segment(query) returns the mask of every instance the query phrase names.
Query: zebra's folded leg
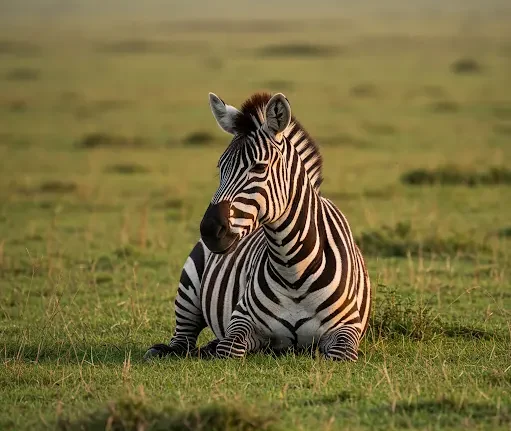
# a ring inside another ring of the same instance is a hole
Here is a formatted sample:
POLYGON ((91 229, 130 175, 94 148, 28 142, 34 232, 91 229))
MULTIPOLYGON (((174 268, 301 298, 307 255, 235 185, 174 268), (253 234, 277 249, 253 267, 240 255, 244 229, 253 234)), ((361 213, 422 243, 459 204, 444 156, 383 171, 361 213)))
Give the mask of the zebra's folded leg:
POLYGON ((203 359, 208 359, 216 357, 216 350, 217 346, 220 341, 219 339, 215 339, 200 347, 196 347, 190 351, 190 356, 203 359))
POLYGON ((184 357, 189 355, 191 351, 195 348, 195 339, 190 339, 187 337, 180 337, 174 336, 169 344, 156 344, 152 346, 148 349, 144 355, 143 360, 149 361, 154 358, 161 358, 169 356, 184 357))
POLYGON ((319 347, 320 351, 327 359, 345 361, 357 361, 358 357, 358 349, 360 338, 360 330, 358 326, 348 325, 344 325, 331 332, 324 335, 320 341, 319 347))
POLYGON ((149 348, 144 356, 144 360, 150 360, 153 358, 159 358, 171 355, 180 356, 188 356, 193 349, 195 349, 197 339, 200 333, 206 326, 201 307, 200 295, 201 281, 207 257, 211 252, 199 241, 196 245, 185 263, 181 275, 177 295, 175 301, 176 328, 169 344, 156 344, 149 348))
POLYGON ((220 340, 216 348, 216 356, 222 358, 241 358, 247 354, 247 353, 257 351, 264 345, 264 341, 256 332, 252 323, 244 318, 233 318, 227 329, 226 337, 224 339, 220 340))

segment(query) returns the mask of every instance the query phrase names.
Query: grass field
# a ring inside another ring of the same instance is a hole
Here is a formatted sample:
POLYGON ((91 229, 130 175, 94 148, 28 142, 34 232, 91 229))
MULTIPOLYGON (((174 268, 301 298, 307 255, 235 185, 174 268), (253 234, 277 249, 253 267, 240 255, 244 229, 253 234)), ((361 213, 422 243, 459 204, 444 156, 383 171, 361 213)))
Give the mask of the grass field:
POLYGON ((0 33, 0 429, 222 430, 511 429, 511 29, 505 12, 491 16, 431 15, 404 20, 369 17, 290 22, 252 21, 229 23, 216 21, 57 24, 53 21, 4 25, 0 33), (237 106, 255 90, 284 91, 295 114, 321 146, 324 159, 324 195, 334 200, 347 216, 365 254, 374 288, 373 321, 356 364, 332 363, 317 357, 252 355, 241 361, 176 359, 144 364, 141 359, 148 345, 169 340, 174 325, 173 304, 181 267, 199 235, 199 222, 217 185, 216 162, 229 138, 218 130, 207 104, 208 90, 237 106))

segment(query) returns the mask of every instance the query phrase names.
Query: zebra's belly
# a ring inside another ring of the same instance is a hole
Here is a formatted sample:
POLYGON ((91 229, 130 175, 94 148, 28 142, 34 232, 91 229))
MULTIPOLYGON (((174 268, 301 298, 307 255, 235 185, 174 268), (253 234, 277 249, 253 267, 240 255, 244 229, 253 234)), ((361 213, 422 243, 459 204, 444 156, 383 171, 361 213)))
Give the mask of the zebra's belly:
MULTIPOLYGON (((324 299, 323 295, 319 295, 314 298, 307 298, 298 303, 287 297, 280 296, 278 305, 274 303, 271 312, 271 316, 266 315, 265 326, 261 325, 258 328, 264 338, 268 338, 273 349, 284 349, 291 346, 300 347, 308 347, 319 342, 320 339, 327 329, 324 323, 324 313, 317 313, 317 308, 324 299)), ((269 307, 269 303, 264 305, 269 307)))
POLYGON ((303 324, 296 330, 294 334, 290 334, 286 332, 279 333, 277 328, 268 337, 272 348, 276 350, 280 350, 292 347, 306 348, 318 343, 323 333, 320 320, 316 318, 312 318, 303 324))

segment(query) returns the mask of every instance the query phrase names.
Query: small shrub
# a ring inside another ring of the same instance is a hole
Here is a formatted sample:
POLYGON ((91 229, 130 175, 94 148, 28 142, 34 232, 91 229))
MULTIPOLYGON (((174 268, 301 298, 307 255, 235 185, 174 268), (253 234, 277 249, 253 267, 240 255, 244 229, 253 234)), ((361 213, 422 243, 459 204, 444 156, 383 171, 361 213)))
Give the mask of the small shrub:
POLYGON ((93 262, 93 266, 94 270, 104 272, 110 272, 114 269, 112 261, 109 256, 101 256, 97 258, 95 262, 93 262))
POLYGON ((5 76, 6 79, 12 81, 33 81, 38 80, 40 76, 40 72, 38 69, 28 68, 16 68, 16 69, 9 70, 5 76))
POLYGON ((373 335, 377 338, 393 338, 401 336, 417 340, 431 339, 442 332, 431 309, 429 307, 417 304, 410 299, 404 299, 393 290, 383 291, 384 295, 381 299, 375 299, 375 303, 373 309, 373 314, 370 321, 370 329, 373 335))
POLYGON ((117 54, 135 54, 158 53, 167 53, 173 51, 173 44, 163 41, 154 41, 139 39, 131 39, 129 40, 124 40, 101 44, 98 48, 99 51, 117 54))
POLYGON ((442 100, 434 102, 430 105, 430 110, 435 113, 454 113, 459 111, 459 106, 456 102, 445 100, 442 100))
POLYGON ((184 138, 184 144, 189 145, 193 145, 198 146, 210 144, 215 141, 214 140, 214 136, 208 132, 198 131, 199 132, 194 132, 190 134, 184 138))
POLYGON ((166 209, 179 209, 183 207, 184 203, 182 199, 174 198, 176 199, 169 199, 164 202, 162 206, 166 209))
POLYGON ((511 226, 508 226, 497 231, 497 236, 503 238, 511 238, 511 226))
POLYGON ((118 258, 132 258, 139 257, 141 253, 140 252, 138 248, 132 245, 127 245, 122 247, 115 249, 114 251, 114 255, 118 258))
POLYGON ((370 334, 375 338, 389 339, 403 337, 423 341, 427 341, 439 337, 475 339, 503 339, 509 336, 503 333, 491 333, 486 330, 457 322, 443 320, 441 316, 435 315, 429 306, 418 303, 411 298, 404 298, 394 289, 384 288, 379 290, 379 295, 374 299, 373 313, 370 320, 370 334))
POLYGON ((139 164, 133 163, 118 163, 120 164, 109 165, 105 170, 106 172, 120 174, 124 175, 141 174, 150 172, 148 168, 139 164))
POLYGON ((495 134, 497 134, 507 136, 511 136, 511 124, 497 124, 493 126, 493 130, 495 134))
POLYGON ((370 83, 360 83, 353 86, 350 90, 350 95, 354 97, 361 98, 374 98, 378 97, 379 93, 378 88, 374 84, 370 83))
POLYGON ((27 100, 18 99, 17 100, 13 100, 9 102, 8 106, 10 111, 13 112, 19 112, 17 113, 25 112, 28 108, 29 106, 27 100))
POLYGON ((340 48, 335 46, 309 44, 305 43, 290 43, 288 44, 278 44, 265 46, 258 51, 259 55, 263 57, 296 58, 331 57, 340 53, 340 48))
POLYGON ((472 171, 453 165, 447 165, 432 170, 424 169, 418 169, 407 172, 401 176, 401 182, 408 185, 447 185, 454 186, 459 185, 472 187, 480 185, 488 186, 499 185, 511 185, 511 170, 504 167, 492 167, 484 172, 472 171))
POLYGON ((97 51, 109 54, 124 55, 166 54, 183 54, 196 53, 199 51, 203 52, 207 49, 207 45, 203 43, 199 42, 173 41, 163 40, 127 39, 126 40, 122 40, 107 42, 97 45, 97 51))
POLYGON ((113 148, 117 149, 124 148, 139 148, 146 145, 145 141, 141 138, 137 137, 131 138, 103 133, 92 133, 84 136, 78 143, 78 147, 86 149, 107 148, 113 148))
POLYGON ((171 29, 176 30, 197 33, 197 32, 229 34, 238 33, 275 33, 292 32, 296 31, 296 23, 273 19, 255 19, 246 20, 220 20, 214 19, 190 21, 176 21, 171 23, 171 29))
POLYGON ((460 58, 454 62, 451 66, 451 72, 458 74, 473 74, 482 72, 482 67, 478 61, 474 59, 470 58, 460 58))
POLYGON ((39 191, 42 193, 70 193, 74 192, 77 188, 77 184, 70 182, 66 182, 58 180, 50 181, 42 183, 39 187, 39 191))
POLYGON ((96 273, 94 277, 95 283, 98 284, 106 284, 111 283, 113 282, 113 278, 111 274, 107 273, 96 273))
POLYGON ((383 257, 405 257, 409 255, 415 256, 422 254, 454 255, 458 254, 467 255, 472 255, 478 252, 488 252, 489 250, 486 244, 479 244, 462 237, 439 238, 434 236, 426 237, 421 241, 417 240, 412 230, 410 222, 399 222, 394 227, 384 226, 379 229, 366 231, 361 234, 356 240, 364 254, 383 257))
POLYGON ((497 104, 492 107, 492 112, 494 117, 502 120, 506 120, 511 119, 511 105, 509 104, 497 104))
POLYGON ((397 133, 397 131, 396 127, 390 124, 380 123, 368 123, 370 122, 363 124, 363 128, 368 132, 371 134, 376 135, 384 136, 393 135, 397 133))
POLYGON ((37 54, 40 50, 38 46, 32 43, 24 41, 8 40, 0 40, 0 54, 8 55, 25 56, 29 56, 37 54))

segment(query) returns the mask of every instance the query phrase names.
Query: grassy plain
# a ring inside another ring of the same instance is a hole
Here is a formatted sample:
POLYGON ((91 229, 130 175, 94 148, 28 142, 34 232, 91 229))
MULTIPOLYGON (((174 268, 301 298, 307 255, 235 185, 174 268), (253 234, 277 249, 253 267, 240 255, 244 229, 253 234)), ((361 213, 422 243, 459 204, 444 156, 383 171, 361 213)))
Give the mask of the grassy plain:
POLYGON ((35 22, 28 26, 5 26, 0 31, 0 429, 188 429, 192 430, 311 429, 511 429, 511 183, 511 29, 505 16, 465 18, 447 14, 401 21, 370 18, 295 22, 250 21, 232 24, 217 21, 157 22, 105 25, 35 22), (242 361, 181 359, 145 364, 140 360, 148 345, 168 340, 174 326, 173 305, 181 266, 198 237, 198 224, 217 183, 215 163, 229 139, 217 129, 207 105, 207 91, 213 91, 235 106, 260 89, 285 92, 296 115, 321 146, 324 157, 324 195, 333 199, 348 217, 365 253, 375 292, 373 323, 356 364, 332 363, 314 357, 253 355, 242 361), (454 172, 461 180, 445 184, 441 176, 430 185, 407 184, 402 177, 419 168, 433 176, 439 171, 454 172), (474 184, 463 179, 483 175, 494 167, 504 172, 495 181, 474 184))

